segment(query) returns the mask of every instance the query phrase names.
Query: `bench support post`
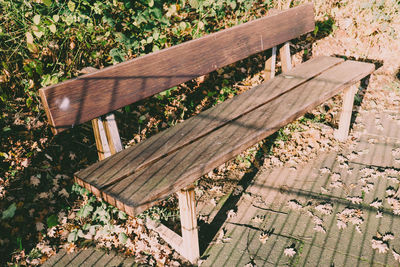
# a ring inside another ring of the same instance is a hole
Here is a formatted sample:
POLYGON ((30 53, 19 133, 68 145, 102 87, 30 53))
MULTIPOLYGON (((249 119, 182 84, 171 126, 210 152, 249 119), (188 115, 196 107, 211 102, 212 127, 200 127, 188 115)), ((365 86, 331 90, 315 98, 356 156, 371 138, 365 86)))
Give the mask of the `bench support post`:
POLYGON ((103 122, 101 118, 102 117, 99 117, 92 120, 92 126, 96 143, 96 144, 98 155, 99 160, 102 160, 112 155, 107 139, 106 132, 104 128, 103 122))
POLYGON ((281 47, 279 52, 280 54, 281 64, 282 68, 282 72, 286 72, 292 69, 291 55, 290 52, 290 44, 289 42, 285 42, 285 44, 281 47))
POLYGON ((347 141, 350 125, 351 119, 354 100, 354 97, 358 89, 357 85, 353 85, 344 90, 343 103, 342 111, 340 117, 339 125, 338 130, 335 131, 334 134, 335 139, 341 142, 347 141))
POLYGON ((182 247, 183 256, 189 260, 192 264, 196 264, 200 256, 198 239, 197 218, 195 208, 195 197, 194 186, 189 187, 178 191, 179 204, 180 212, 182 235, 183 242, 182 247))
MULTIPOLYGON (((182 237, 181 237, 163 225, 158 225, 150 220, 147 221, 147 226, 159 233, 161 237, 165 239, 175 250, 187 259, 193 264, 196 264, 200 257, 198 237, 197 218, 195 208, 195 197, 194 186, 190 186, 177 192, 178 193, 182 232, 182 237)), ((122 146, 117 126, 114 115, 111 113, 105 116, 104 120, 100 117, 93 119, 92 123, 99 159, 102 160, 122 150, 122 146)))
POLYGON ((271 79, 275 77, 276 61, 277 48, 275 45, 271 50, 271 55, 267 60, 265 64, 265 69, 264 80, 266 81, 271 79))

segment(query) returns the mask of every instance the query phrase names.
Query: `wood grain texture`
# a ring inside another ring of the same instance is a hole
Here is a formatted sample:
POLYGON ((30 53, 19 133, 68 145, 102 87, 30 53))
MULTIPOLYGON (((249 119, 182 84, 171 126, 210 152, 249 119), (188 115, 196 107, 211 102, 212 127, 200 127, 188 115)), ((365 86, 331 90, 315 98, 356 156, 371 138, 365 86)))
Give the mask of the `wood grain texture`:
POLYGON ((264 80, 266 81, 271 79, 275 77, 276 67, 276 60, 277 48, 275 45, 271 50, 271 55, 266 61, 265 65, 264 80))
POLYGON ((112 155, 116 154, 118 152, 122 151, 123 148, 122 145, 118 129, 115 119, 115 115, 112 113, 110 113, 105 116, 105 120, 103 122, 104 129, 106 134, 108 144, 112 155))
POLYGON ((122 63, 102 69, 56 85, 40 89, 40 95, 50 123, 53 127, 53 132, 58 133, 70 127, 87 121, 125 106, 212 71, 297 37, 314 29, 314 16, 312 4, 305 4, 300 6, 269 16, 246 23, 162 50, 122 63))
POLYGON ((280 49, 279 53, 280 55, 282 70, 283 73, 290 71, 292 68, 292 63, 290 49, 290 43, 288 42, 286 42, 280 49))
POLYGON ((97 184, 87 182, 76 176, 78 183, 90 190, 111 204, 133 216, 143 211, 169 195, 192 183, 202 175, 210 171, 271 134, 283 126, 294 120, 361 79, 372 72, 374 68, 373 64, 350 61, 346 61, 329 69, 311 80, 298 86, 282 95, 221 127, 216 129, 202 138, 195 141, 170 154, 133 174, 128 176, 106 189, 98 190, 101 186, 97 184))
POLYGON ((286 74, 278 76, 273 79, 205 111, 152 137, 147 140, 127 149, 126 149, 109 159, 97 163, 84 170, 77 173, 76 175, 88 182, 97 181, 96 186, 102 188, 116 180, 132 173, 158 160, 201 137, 226 124, 230 121, 272 100, 326 70, 343 61, 342 59, 329 57, 318 57, 298 66, 286 74))
POLYGON ((350 86, 352 87, 347 88, 344 90, 343 99, 342 110, 340 116, 339 125, 338 129, 334 132, 334 136, 338 141, 343 142, 347 139, 349 131, 352 114, 353 105, 354 101, 355 94, 357 93, 358 89, 359 88, 355 85, 350 86))
POLYGON ((99 160, 103 160, 111 155, 110 147, 108 143, 106 132, 104 128, 103 122, 102 118, 99 117, 92 120, 92 126, 95 139, 98 156, 99 160))
POLYGON ((194 186, 189 186, 189 187, 178 191, 177 193, 179 201, 180 215, 182 234, 182 239, 183 241, 182 246, 182 255, 187 259, 193 264, 196 264, 200 257, 198 234, 197 224, 196 207, 194 186))
MULTIPOLYGON (((271 100, 299 85, 325 70, 343 61, 342 59, 327 57, 319 57, 298 66, 284 76, 281 75, 240 95, 228 100, 193 117, 146 140, 113 156, 112 160, 107 160, 99 162, 80 172, 76 175, 89 182, 102 178, 103 182, 112 181, 116 176, 120 177, 128 175, 149 164, 167 155, 205 135, 217 128, 271 100)), ((98 186, 105 186, 105 184, 95 184, 98 186)))

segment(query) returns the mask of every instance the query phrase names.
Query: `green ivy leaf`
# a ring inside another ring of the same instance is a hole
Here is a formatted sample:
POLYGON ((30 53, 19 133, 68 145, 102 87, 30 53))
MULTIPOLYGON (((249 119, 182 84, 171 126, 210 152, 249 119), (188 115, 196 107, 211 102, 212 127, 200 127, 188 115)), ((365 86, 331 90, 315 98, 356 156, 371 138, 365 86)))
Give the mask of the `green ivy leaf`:
POLYGON ((77 233, 78 237, 84 238, 85 236, 85 235, 81 229, 79 229, 77 233))
POLYGON ((199 4, 199 0, 190 0, 188 1, 190 6, 195 9, 198 9, 200 2, 199 4))
POLYGON ((123 62, 126 55, 126 53, 120 49, 118 48, 114 48, 110 50, 110 55, 113 59, 114 63, 118 63, 123 62))
POLYGON ((31 105, 33 101, 32 98, 31 99, 30 97, 26 99, 26 106, 29 108, 31 105))
POLYGON ((92 220, 96 220, 98 219, 105 224, 108 224, 110 220, 110 214, 102 207, 97 207, 95 212, 94 213, 92 217, 92 220))
POLYGON ((90 205, 87 204, 81 208, 77 213, 77 216, 81 218, 85 218, 89 216, 93 210, 93 207, 90 205))
POLYGON ((54 226, 58 225, 58 217, 54 214, 50 216, 47 219, 47 224, 48 228, 52 228, 54 226))
POLYGON ((43 3, 48 7, 50 7, 52 3, 52 0, 43 0, 43 3))
POLYGON ((52 24, 49 26, 49 30, 53 33, 55 33, 56 32, 56 28, 55 24, 52 24))
POLYGON ((78 237, 78 233, 76 229, 71 232, 69 234, 67 238, 67 241, 71 243, 72 242, 73 242, 77 241, 78 237))
POLYGON ((56 24, 58 22, 60 17, 58 16, 60 15, 53 15, 53 19, 56 24))
POLYGON ((75 8, 75 3, 71 1, 69 1, 67 5, 69 10, 72 12, 74 12, 75 8))
POLYGON ((33 32, 35 36, 39 39, 45 34, 41 31, 35 31, 33 32))
POLYGON ((158 8, 153 8, 152 11, 153 14, 156 19, 161 19, 162 17, 162 11, 158 8))
POLYGON ((39 25, 40 24, 41 16, 37 14, 37 15, 34 16, 33 19, 34 24, 39 25))
POLYGON ((16 208, 17 208, 15 203, 12 203, 7 209, 3 211, 2 216, 2 220, 13 218, 15 214, 16 208))
POLYGON ((180 22, 179 27, 181 30, 185 30, 187 26, 185 22, 181 21, 183 22, 180 22))
POLYGON ((72 24, 74 21, 74 17, 71 15, 69 15, 64 19, 66 23, 68 26, 72 24))
POLYGON ((119 238, 119 242, 123 243, 121 244, 126 244, 128 237, 124 232, 121 232, 118 237, 119 238))
POLYGON ((127 214, 121 211, 118 211, 118 218, 122 220, 126 220, 127 218, 127 214))

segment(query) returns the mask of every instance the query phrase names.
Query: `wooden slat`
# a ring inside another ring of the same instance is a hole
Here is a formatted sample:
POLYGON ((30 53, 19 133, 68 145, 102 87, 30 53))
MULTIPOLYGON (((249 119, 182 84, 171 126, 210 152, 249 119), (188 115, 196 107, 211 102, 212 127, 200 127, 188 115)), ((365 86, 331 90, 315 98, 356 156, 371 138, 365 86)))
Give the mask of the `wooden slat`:
POLYGON ((101 191, 91 190, 97 187, 82 180, 77 175, 76 179, 79 183, 100 196, 111 204, 133 216, 143 211, 165 197, 192 183, 201 176, 240 153, 245 149, 263 139, 282 127, 346 88, 372 72, 374 68, 373 64, 350 61, 346 61, 326 71, 308 82, 297 87, 283 95, 221 127, 202 138, 161 159, 149 166, 129 176, 112 186, 101 191))
POLYGON ((126 62, 105 68, 94 73, 90 73, 62 83, 45 88, 40 89, 40 95, 50 123, 53 127, 54 133, 58 133, 70 127, 87 121, 120 108, 217 69, 297 37, 314 29, 314 23, 313 4, 309 3, 293 8, 215 33, 140 57, 126 62))
POLYGON ((149 164, 169 154, 203 136, 209 133, 215 129, 273 99, 337 64, 343 61, 342 59, 329 57, 318 57, 298 66, 284 76, 282 75, 278 76, 273 79, 242 94, 226 101, 203 112, 152 137, 147 140, 127 149, 126 149, 109 159, 97 163, 84 170, 79 172, 77 176, 89 183, 94 183, 99 188, 104 186, 116 177, 122 177, 128 175, 149 164))

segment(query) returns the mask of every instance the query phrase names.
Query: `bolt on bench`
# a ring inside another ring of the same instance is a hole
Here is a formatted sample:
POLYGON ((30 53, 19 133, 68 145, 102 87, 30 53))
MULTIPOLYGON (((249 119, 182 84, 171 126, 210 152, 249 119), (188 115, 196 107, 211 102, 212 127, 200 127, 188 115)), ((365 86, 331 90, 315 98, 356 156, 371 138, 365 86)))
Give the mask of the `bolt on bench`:
POLYGON ((351 61, 330 57, 317 57, 291 69, 288 41, 314 29, 313 4, 305 4, 284 11, 165 49, 58 84, 39 90, 50 123, 56 135, 72 126, 92 120, 100 161, 74 175, 76 182, 131 216, 135 216, 173 193, 178 193, 182 230, 182 238, 164 226, 154 226, 171 246, 194 264, 199 258, 199 250, 194 190, 192 185, 197 179, 273 133, 344 90, 344 104, 336 139, 345 140, 348 134, 354 97, 357 90, 356 83, 374 71, 374 64, 351 61), (123 150, 114 118, 110 112, 247 57, 272 47, 272 55, 266 64, 267 81, 237 96, 207 110, 132 147, 123 150), (274 77, 277 46, 284 43, 280 50, 283 74, 274 77))

